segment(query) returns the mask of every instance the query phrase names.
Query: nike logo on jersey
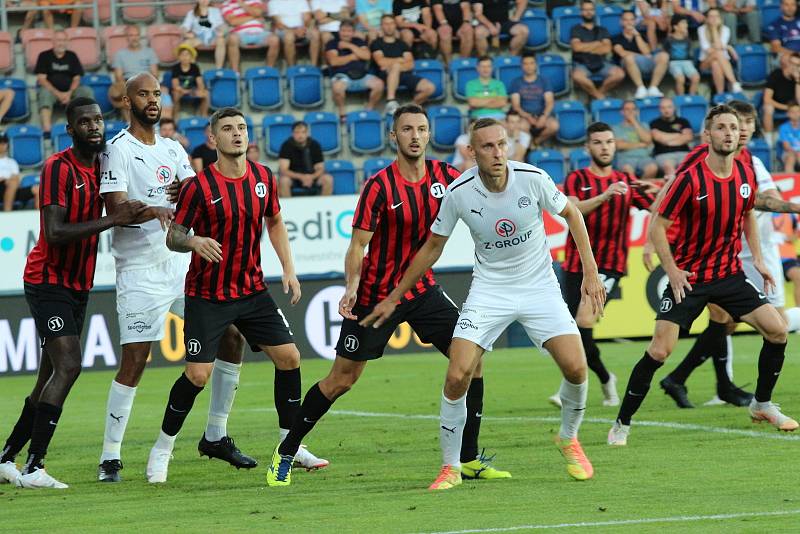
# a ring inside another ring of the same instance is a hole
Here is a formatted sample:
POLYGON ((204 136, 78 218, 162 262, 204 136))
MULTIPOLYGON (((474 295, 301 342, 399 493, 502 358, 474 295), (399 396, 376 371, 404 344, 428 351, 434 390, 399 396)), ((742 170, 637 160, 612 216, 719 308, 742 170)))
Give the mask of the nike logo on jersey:
POLYGON ((702 196, 697 196, 696 199, 697 200, 699 201, 704 199, 710 195, 707 194, 702 196))
POLYGON ((580 190, 583 191, 587 191, 592 189, 592 187, 590 186, 586 187, 581 187, 580 190))
POLYGON ((220 197, 211 201, 212 204, 215 204, 219 202, 224 198, 220 197))
POLYGON ((136 157, 135 155, 134 159, 139 161, 143 163, 145 163, 144 159, 140 157, 136 157))
POLYGON ((77 184, 75 185, 75 189, 80 189, 84 187, 85 186, 85 182, 81 182, 83 183, 77 184))
POLYGON ((482 208, 479 210, 470 209, 470 212, 479 215, 480 217, 484 217, 483 216, 482 212, 484 208, 482 208))
POLYGON ((402 201, 398 203, 391 206, 391 209, 394 210, 398 208, 398 207, 404 203, 404 201, 402 201))

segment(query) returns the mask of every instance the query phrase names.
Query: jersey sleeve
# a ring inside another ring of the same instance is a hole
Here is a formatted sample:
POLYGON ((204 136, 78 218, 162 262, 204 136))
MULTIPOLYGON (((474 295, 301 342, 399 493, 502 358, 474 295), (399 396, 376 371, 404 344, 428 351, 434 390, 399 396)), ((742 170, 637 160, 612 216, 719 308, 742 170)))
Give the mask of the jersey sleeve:
POLYGON ((445 177, 448 185, 454 181, 459 178, 462 173, 457 168, 452 165, 448 163, 444 162, 445 169, 446 173, 445 177))
POLYGON ((452 233, 459 218, 458 202, 452 190, 448 190, 443 198, 437 215, 431 227, 432 233, 443 236, 449 237, 452 233))
POLYGON ((197 178, 189 179, 181 188, 176 206, 174 223, 184 227, 188 230, 192 228, 200 211, 202 203, 202 192, 197 181, 197 178))
POLYGON ((542 207, 551 214, 560 214, 564 209, 568 202, 567 196, 558 189, 550 176, 542 170, 540 175, 535 175, 533 182, 533 186, 540 205, 542 207))
POLYGON ((67 192, 71 186, 71 172, 70 167, 59 158, 51 158, 46 163, 41 173, 40 180, 40 204, 41 208, 50 205, 56 205, 66 208, 68 207, 67 192))
POLYGON ((380 182, 376 179, 371 179, 367 183, 359 199, 353 219, 353 228, 374 232, 379 224, 386 201, 385 192, 380 182))
POLYGON ((100 154, 100 193, 104 194, 112 192, 128 192, 128 164, 125 154, 114 146, 109 144, 106 149, 106 152, 100 154))
POLYGON ((684 172, 674 179, 658 208, 658 214, 673 221, 677 219, 678 215, 683 209, 693 194, 692 189, 693 189, 689 172, 684 172))
POLYGON ((776 190, 777 186, 772 179, 771 175, 760 158, 756 156, 752 156, 752 160, 756 178, 757 185, 760 192, 772 190, 776 190))
POLYGON ((266 215, 268 217, 272 217, 280 213, 281 209, 279 200, 277 180, 271 170, 267 168, 267 174, 269 181, 269 205, 267 206, 266 215))
POLYGON ((192 166, 187 153, 179 143, 175 142, 175 148, 178 155, 176 164, 177 172, 177 177, 181 180, 197 175, 192 166))
POLYGON ((568 196, 578 197, 578 185, 579 175, 578 171, 572 171, 567 177, 564 182, 563 188, 564 190, 564 194, 568 196))

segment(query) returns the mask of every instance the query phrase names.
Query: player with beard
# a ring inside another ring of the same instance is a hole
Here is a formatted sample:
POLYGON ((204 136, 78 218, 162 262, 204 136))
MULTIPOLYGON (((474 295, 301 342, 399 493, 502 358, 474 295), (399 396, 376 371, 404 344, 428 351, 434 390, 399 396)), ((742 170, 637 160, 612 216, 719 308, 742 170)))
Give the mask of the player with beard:
MULTIPOLYGON (((654 199, 634 176, 612 169, 616 148, 616 142, 612 128, 607 123, 597 122, 588 126, 586 147, 592 160, 589 167, 572 172, 564 182, 564 193, 572 200, 583 215, 595 259, 598 265, 599 275, 608 295, 615 291, 627 270, 630 227, 630 207, 649 210, 654 199)), ((579 252, 572 236, 568 234, 565 250, 565 260, 562 266, 565 299, 571 314, 576 320, 589 367, 599 377, 604 398, 603 406, 618 406, 619 399, 616 389, 616 376, 607 370, 600 357, 600 351, 593 338, 593 328, 600 318, 600 313, 592 313, 590 302, 581 299, 581 284, 583 277, 579 252)), ((549 398, 550 402, 561 408, 560 397, 558 393, 549 398)))
POLYGON ((632 371, 617 418, 608 435, 608 445, 626 446, 632 418, 645 398, 654 375, 673 350, 681 327, 688 329, 708 303, 716 304, 735 320, 750 323, 764 338, 758 364, 758 377, 755 395, 748 408, 753 421, 767 421, 780 430, 791 431, 799 427, 797 422, 783 414, 771 398, 784 361, 787 335, 786 323, 757 286, 745 276, 739 256, 743 231, 753 257, 753 266, 764 282, 764 293, 776 285, 763 261, 757 221, 754 210, 757 183, 754 170, 735 158, 740 138, 739 119, 734 109, 724 104, 711 108, 706 117, 704 134, 709 140, 708 154, 698 158, 681 172, 669 186, 658 208, 658 216, 651 222, 649 234, 669 281, 657 314, 654 336, 643 356, 632 371), (669 244, 667 231, 674 221, 680 225, 678 236, 669 244))
MULTIPOLYGON (((374 305, 386 296, 403 276, 406 267, 430 235, 430 226, 437 214, 447 186, 458 177, 460 171, 443 162, 424 158, 430 136, 429 121, 424 109, 416 105, 405 105, 395 111, 391 135, 397 146, 397 160, 366 182, 353 218, 353 233, 345 261, 346 290, 339 304, 339 313, 344 318, 336 348, 336 358, 328 375, 308 390, 299 413, 286 439, 275 449, 266 482, 271 486, 290 485, 292 462, 301 440, 309 433, 337 399, 351 389, 362 373, 368 361, 380 358, 397 326, 407 321, 423 341, 431 343, 447 357, 459 310, 437 284, 429 269, 414 287, 400 295, 397 313, 379 329, 363 328, 357 321, 369 313, 374 305)), ((466 396, 468 414, 460 454, 464 478, 493 479, 511 477, 510 473, 493 468, 483 453, 478 454, 478 439, 483 406, 483 379, 479 365, 466 396)))
POLYGON ((103 200, 99 193, 98 155, 105 147, 103 115, 98 104, 92 99, 81 97, 72 100, 66 107, 67 131, 73 141, 73 146, 48 158, 41 173, 40 199, 41 203, 39 240, 29 254, 24 274, 25 294, 42 343, 41 357, 37 381, 2 451, 0 462, 0 483, 10 482, 25 488, 52 488, 61 489, 69 487, 48 474, 44 467, 44 458, 62 412, 63 404, 81 370, 82 355, 80 340, 90 290, 93 284, 99 233, 112 227, 137 223, 144 219, 147 206, 136 200, 122 202, 108 216, 102 216, 103 200), (31 441, 28 457, 22 473, 18 472, 14 459, 28 441, 31 441))

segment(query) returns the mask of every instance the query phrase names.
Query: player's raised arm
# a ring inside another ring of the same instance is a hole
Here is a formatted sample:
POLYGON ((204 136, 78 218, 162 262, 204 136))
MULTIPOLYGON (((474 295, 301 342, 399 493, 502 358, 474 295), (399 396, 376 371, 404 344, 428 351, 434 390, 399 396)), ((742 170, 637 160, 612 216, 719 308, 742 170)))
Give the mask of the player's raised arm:
POLYGON ((340 301, 339 306, 339 312, 341 316, 347 319, 355 320, 358 318, 352 313, 352 309, 356 302, 357 298, 357 293, 360 282, 365 250, 375 232, 354 228, 350 243, 345 258, 345 279, 346 285, 345 292, 340 301))
POLYGON ((580 293, 591 301, 593 314, 602 313, 606 297, 605 288, 598 275, 598 268, 593 255, 583 216, 577 207, 569 200, 559 214, 566 220, 571 235, 575 243, 581 259, 583 275, 582 289, 580 293))

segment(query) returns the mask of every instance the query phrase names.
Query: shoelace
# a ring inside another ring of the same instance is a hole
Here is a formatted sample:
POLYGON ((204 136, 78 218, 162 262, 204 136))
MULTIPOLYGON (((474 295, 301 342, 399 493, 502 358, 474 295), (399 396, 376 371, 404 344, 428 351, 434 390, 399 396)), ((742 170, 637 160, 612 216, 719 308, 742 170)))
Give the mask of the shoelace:
POLYGON ((570 441, 568 445, 561 447, 568 461, 582 462, 580 461, 585 459, 585 455, 580 445, 577 441, 570 441))
POLYGON ((440 482, 446 481, 446 480, 450 474, 451 474, 452 470, 451 466, 447 465, 443 466, 441 470, 434 483, 435 484, 442 483, 440 482))
POLYGON ((481 465, 486 467, 490 467, 490 463, 492 462, 496 455, 496 453, 491 455, 490 457, 485 456, 485 449, 486 448, 482 449, 480 454, 478 458, 478 461, 481 465))
POLYGON ((278 466, 278 470, 276 478, 280 481, 284 481, 286 480, 291 469, 292 464, 294 457, 287 455, 281 455, 281 459, 278 466))

